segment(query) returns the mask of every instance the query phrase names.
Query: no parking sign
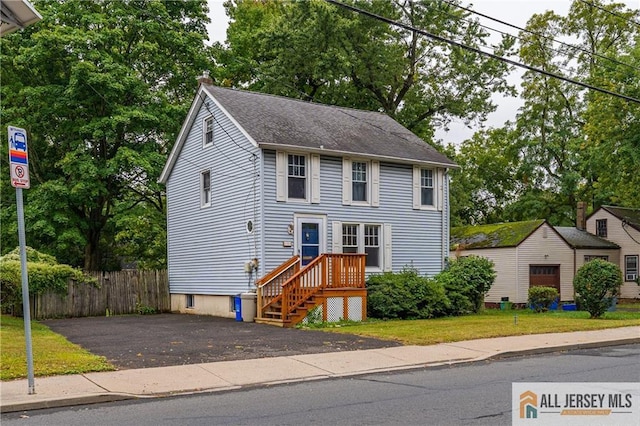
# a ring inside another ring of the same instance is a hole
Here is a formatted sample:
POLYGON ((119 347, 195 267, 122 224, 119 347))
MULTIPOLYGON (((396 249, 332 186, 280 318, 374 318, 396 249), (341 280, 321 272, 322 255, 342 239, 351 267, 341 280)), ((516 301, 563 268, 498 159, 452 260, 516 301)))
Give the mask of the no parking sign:
POLYGON ((26 130, 8 125, 9 147, 9 159, 10 165, 11 183, 13 187, 26 189, 30 188, 30 184, 28 164, 27 137, 26 130))

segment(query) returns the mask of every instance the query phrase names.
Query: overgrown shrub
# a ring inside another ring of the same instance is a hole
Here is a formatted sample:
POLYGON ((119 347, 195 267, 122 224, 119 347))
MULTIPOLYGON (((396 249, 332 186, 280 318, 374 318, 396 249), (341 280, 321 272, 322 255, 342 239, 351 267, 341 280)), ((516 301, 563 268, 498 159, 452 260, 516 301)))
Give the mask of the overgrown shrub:
POLYGON ((459 315, 471 312, 479 312, 482 308, 484 304, 484 297, 494 283, 496 276, 494 268, 494 264, 491 260, 477 256, 467 256, 451 261, 449 265, 446 269, 436 276, 436 280, 444 287, 447 296, 451 304, 450 309, 450 313, 454 315, 459 315))
MULTIPOLYGON (((82 283, 97 285, 97 280, 68 265, 58 264, 53 256, 41 253, 27 246, 26 250, 28 282, 30 295, 42 294, 47 291, 53 291, 59 294, 66 294, 69 279, 82 283)), ((22 305, 22 287, 21 266, 19 248, 16 249, 4 256, 0 257, 0 306, 3 310, 12 307, 22 305)))
POLYGON ((582 266, 578 271, 574 279, 573 283, 576 296, 576 300, 581 308, 589 312, 592 318, 598 318, 602 316, 612 304, 614 297, 618 296, 622 282, 622 274, 620 269, 617 265, 601 259, 595 259, 582 266))
POLYGON ((531 308, 536 312, 544 312, 549 310, 551 306, 558 297, 559 295, 557 289, 552 287, 544 286, 534 286, 529 288, 528 293, 528 303, 531 308))
POLYGON ((424 319, 447 315, 449 308, 449 301, 441 284, 435 280, 427 277, 420 276, 416 270, 408 268, 398 273, 385 272, 386 273, 369 277, 367 284, 368 293, 367 302, 368 316, 373 318, 390 319, 424 319))

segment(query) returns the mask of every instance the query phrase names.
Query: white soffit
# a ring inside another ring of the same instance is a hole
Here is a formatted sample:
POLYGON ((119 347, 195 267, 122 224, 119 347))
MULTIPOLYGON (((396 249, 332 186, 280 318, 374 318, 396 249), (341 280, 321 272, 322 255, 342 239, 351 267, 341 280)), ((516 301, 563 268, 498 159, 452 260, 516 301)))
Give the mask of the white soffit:
POLYGON ((0 0, 0 18, 1 22, 0 29, 0 36, 4 36, 21 29, 27 26, 35 23, 42 19, 42 17, 34 7, 26 0, 0 0))

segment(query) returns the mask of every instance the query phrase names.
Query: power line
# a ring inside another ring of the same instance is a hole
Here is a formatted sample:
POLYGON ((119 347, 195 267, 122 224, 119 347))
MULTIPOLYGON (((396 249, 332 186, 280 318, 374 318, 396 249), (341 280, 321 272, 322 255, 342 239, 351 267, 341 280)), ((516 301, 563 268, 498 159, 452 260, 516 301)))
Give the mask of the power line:
POLYGON ((640 99, 635 98, 611 91, 585 83, 557 74, 549 72, 539 68, 534 67, 475 48, 428 32, 414 27, 373 13, 335 0, 325 0, 327 2, 351 11, 361 14, 388 24, 403 28, 410 31, 414 31, 427 37, 479 54, 484 55, 503 62, 535 72, 589 89, 640 104, 640 99))
MULTIPOLYGON (((439 0, 468 12, 504 25, 545 39, 569 48, 583 52, 612 62, 621 65, 640 71, 640 68, 634 66, 620 61, 586 49, 582 47, 563 42, 561 41, 537 32, 529 30, 499 19, 487 15, 459 5, 447 0, 439 0)), ((521 37, 500 31, 480 24, 483 27, 500 33, 504 35, 509 35, 521 40, 521 37)), ((550 49, 556 52, 560 53, 560 51, 555 49, 550 49)))
POLYGON ((610 10, 607 9, 599 5, 583 0, 578 0, 581 2, 592 7, 593 7, 617 17, 625 21, 633 24, 640 27, 640 22, 630 19, 610 10))

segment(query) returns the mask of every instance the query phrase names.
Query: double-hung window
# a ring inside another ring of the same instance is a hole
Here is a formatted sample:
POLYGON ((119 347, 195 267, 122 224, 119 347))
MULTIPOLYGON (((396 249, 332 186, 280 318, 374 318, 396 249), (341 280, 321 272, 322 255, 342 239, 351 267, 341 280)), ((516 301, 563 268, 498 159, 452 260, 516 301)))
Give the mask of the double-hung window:
POLYGON ((421 206, 434 206, 434 186, 433 169, 421 169, 420 172, 421 173, 420 182, 421 206))
POLYGON ((438 206, 438 201, 439 194, 437 190, 437 187, 439 176, 437 169, 421 167, 417 165, 413 167, 413 208, 417 210, 427 210, 440 209, 442 205, 438 206))
POLYGON ((367 164, 366 162, 354 161, 352 164, 352 201, 357 202, 368 202, 368 195, 367 164))
POLYGON ((366 260, 366 266, 379 268, 381 267, 380 234, 380 225, 368 225, 364 224, 364 251, 367 255, 366 260))
POLYGON ((380 165, 379 161, 371 160, 372 161, 356 160, 348 158, 343 158, 343 205, 363 205, 377 207, 379 206, 380 178, 380 165))
POLYGON ((299 199, 306 200, 307 180, 306 156, 302 155, 288 154, 287 171, 287 195, 289 199, 299 199))
POLYGON ((211 205, 211 174, 209 170, 201 172, 201 207, 207 207, 211 205))
POLYGON ((639 269, 639 255, 625 255, 625 281, 631 282, 638 279, 639 269))
POLYGON ((320 203, 320 170, 321 166, 320 155, 316 154, 293 153, 281 151, 276 151, 276 200, 280 202, 302 202, 314 204, 320 203))
POLYGON ((209 146, 213 144, 214 120, 213 115, 204 120, 203 129, 203 147, 209 146))
POLYGON ((600 220, 596 220, 596 234, 598 237, 607 238, 607 219, 598 219, 600 220))
POLYGON ((355 224, 344 224, 342 227, 342 253, 358 253, 358 229, 359 225, 355 224))
MULTIPOLYGON (((382 238, 383 226, 378 224, 348 223, 342 223, 339 229, 334 228, 334 233, 342 232, 341 245, 337 249, 343 253, 366 253, 366 267, 374 269, 383 269, 384 260, 383 255, 382 238)), ((387 233, 388 243, 390 246, 390 226, 388 226, 387 233)), ((337 234, 333 238, 340 238, 337 234)))

